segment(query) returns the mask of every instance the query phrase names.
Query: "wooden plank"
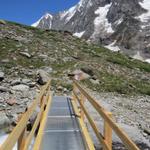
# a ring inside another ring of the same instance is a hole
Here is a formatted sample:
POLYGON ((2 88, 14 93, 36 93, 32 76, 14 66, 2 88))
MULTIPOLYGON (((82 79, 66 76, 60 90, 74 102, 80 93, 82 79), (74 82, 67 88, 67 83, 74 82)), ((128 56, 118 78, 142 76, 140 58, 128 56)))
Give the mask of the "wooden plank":
POLYGON ((36 138, 35 141, 34 145, 33 150, 40 150, 41 146, 42 138, 43 138, 43 134, 45 127, 47 119, 48 114, 51 104, 52 98, 50 92, 49 93, 49 97, 46 109, 45 110, 43 113, 42 119, 40 123, 40 127, 36 138))
MULTIPOLYGON (((110 150, 112 150, 112 129, 110 125, 104 120, 104 138, 110 150)), ((106 112, 109 116, 110 117, 112 118, 112 113, 110 112, 106 112)))
POLYGON ((25 145, 26 137, 26 129, 24 129, 22 133, 21 134, 21 135, 18 140, 18 146, 17 144, 18 150, 22 150, 25 145))
POLYGON ((80 116, 79 109, 78 111, 77 105, 74 98, 73 100, 72 98, 71 103, 72 105, 76 115, 78 119, 79 124, 84 138, 87 145, 88 150, 95 150, 95 148, 92 140, 89 134, 85 124, 83 120, 80 116))
POLYGON ((91 117, 86 109, 80 100, 78 96, 74 93, 74 94, 76 97, 82 109, 90 124, 92 128, 95 133, 95 134, 98 139, 100 143, 101 145, 102 143, 102 147, 106 150, 109 150, 109 148, 105 140, 104 139, 103 135, 99 132, 99 130, 92 117, 91 117))
POLYGON ((98 105, 100 104, 90 96, 75 80, 74 82, 77 87, 88 100, 97 111, 102 117, 112 128, 118 136, 122 141, 127 149, 132 150, 140 150, 136 145, 127 135, 112 119, 106 114, 102 106, 98 105))

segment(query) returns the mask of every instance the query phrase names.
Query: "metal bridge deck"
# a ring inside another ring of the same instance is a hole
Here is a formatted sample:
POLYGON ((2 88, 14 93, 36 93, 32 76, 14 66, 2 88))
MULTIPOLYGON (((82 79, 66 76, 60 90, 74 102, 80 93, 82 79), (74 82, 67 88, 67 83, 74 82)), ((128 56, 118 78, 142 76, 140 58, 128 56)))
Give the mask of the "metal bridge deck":
POLYGON ((85 144, 83 140, 79 125, 77 119, 74 114, 74 112, 71 105, 70 100, 69 98, 60 96, 57 96, 53 97, 52 103, 48 116, 45 131, 44 129, 44 134, 42 142, 42 150, 85 150, 85 144))

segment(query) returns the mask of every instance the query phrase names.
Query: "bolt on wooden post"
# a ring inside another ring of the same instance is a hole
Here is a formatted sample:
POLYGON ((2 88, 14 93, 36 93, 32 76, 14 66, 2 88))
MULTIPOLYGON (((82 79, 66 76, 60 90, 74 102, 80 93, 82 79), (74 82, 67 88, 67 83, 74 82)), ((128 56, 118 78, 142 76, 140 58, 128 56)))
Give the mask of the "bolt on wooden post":
MULTIPOLYGON (((109 148, 109 150, 112 150, 112 129, 110 125, 108 124, 106 120, 104 120, 104 138, 109 148)), ((106 112, 107 115, 111 118, 112 118, 112 113, 110 112, 106 112)))

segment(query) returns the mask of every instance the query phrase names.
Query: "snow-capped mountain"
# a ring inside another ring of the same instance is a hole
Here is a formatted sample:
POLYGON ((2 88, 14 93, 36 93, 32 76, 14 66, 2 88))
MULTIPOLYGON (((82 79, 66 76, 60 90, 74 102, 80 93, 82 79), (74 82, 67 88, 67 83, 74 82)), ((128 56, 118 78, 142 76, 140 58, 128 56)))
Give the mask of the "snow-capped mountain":
POLYGON ((108 48, 115 51, 119 51, 120 50, 129 55, 135 58, 142 59, 150 59, 150 0, 81 0, 78 4, 67 10, 54 15, 48 14, 44 15, 39 21, 33 24, 34 27, 49 29, 62 30, 66 30, 73 33, 76 36, 84 38, 89 41, 102 44, 108 48))

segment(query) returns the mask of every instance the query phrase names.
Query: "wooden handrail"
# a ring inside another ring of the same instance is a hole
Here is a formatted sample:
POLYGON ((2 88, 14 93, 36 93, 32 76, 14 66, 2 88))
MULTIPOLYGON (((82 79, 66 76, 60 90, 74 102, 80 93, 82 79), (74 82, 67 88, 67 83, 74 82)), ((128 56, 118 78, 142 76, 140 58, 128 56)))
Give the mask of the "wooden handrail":
MULTIPOLYGON (((25 130, 26 132, 26 127, 29 119, 30 119, 36 108, 41 101, 41 100, 49 89, 50 87, 50 81, 48 81, 46 85, 42 87, 42 88, 39 94, 28 109, 27 110, 22 116, 22 117, 15 128, 13 130, 5 141, 0 147, 0 150, 12 150, 12 149, 18 141, 18 139, 20 143, 19 137, 20 138, 24 132, 25 130)), ((22 150, 23 150, 27 149, 28 145, 25 146, 25 143, 28 144, 32 141, 29 140, 31 140, 36 129, 35 128, 38 124, 40 119, 39 119, 41 116, 41 112, 44 108, 44 104, 43 104, 40 109, 40 113, 38 114, 35 122, 30 134, 29 135, 26 142, 26 140, 25 140, 23 145, 19 143, 20 146, 23 146, 21 147, 17 147, 22 150)))
MULTIPOLYGON (((78 81, 73 81, 74 85, 74 87, 76 87, 79 91, 81 95, 82 93, 91 104, 100 115, 108 124, 118 136, 122 141, 127 149, 132 150, 139 150, 139 149, 136 145, 127 135, 112 119, 104 108, 93 98, 76 82, 78 81)), ((80 104, 80 99, 78 98, 80 106, 81 106, 86 116, 88 117, 88 113, 87 115, 86 110, 82 104, 81 102, 80 104)), ((74 90, 74 93, 76 96, 77 99, 77 95, 78 95, 74 90)))

